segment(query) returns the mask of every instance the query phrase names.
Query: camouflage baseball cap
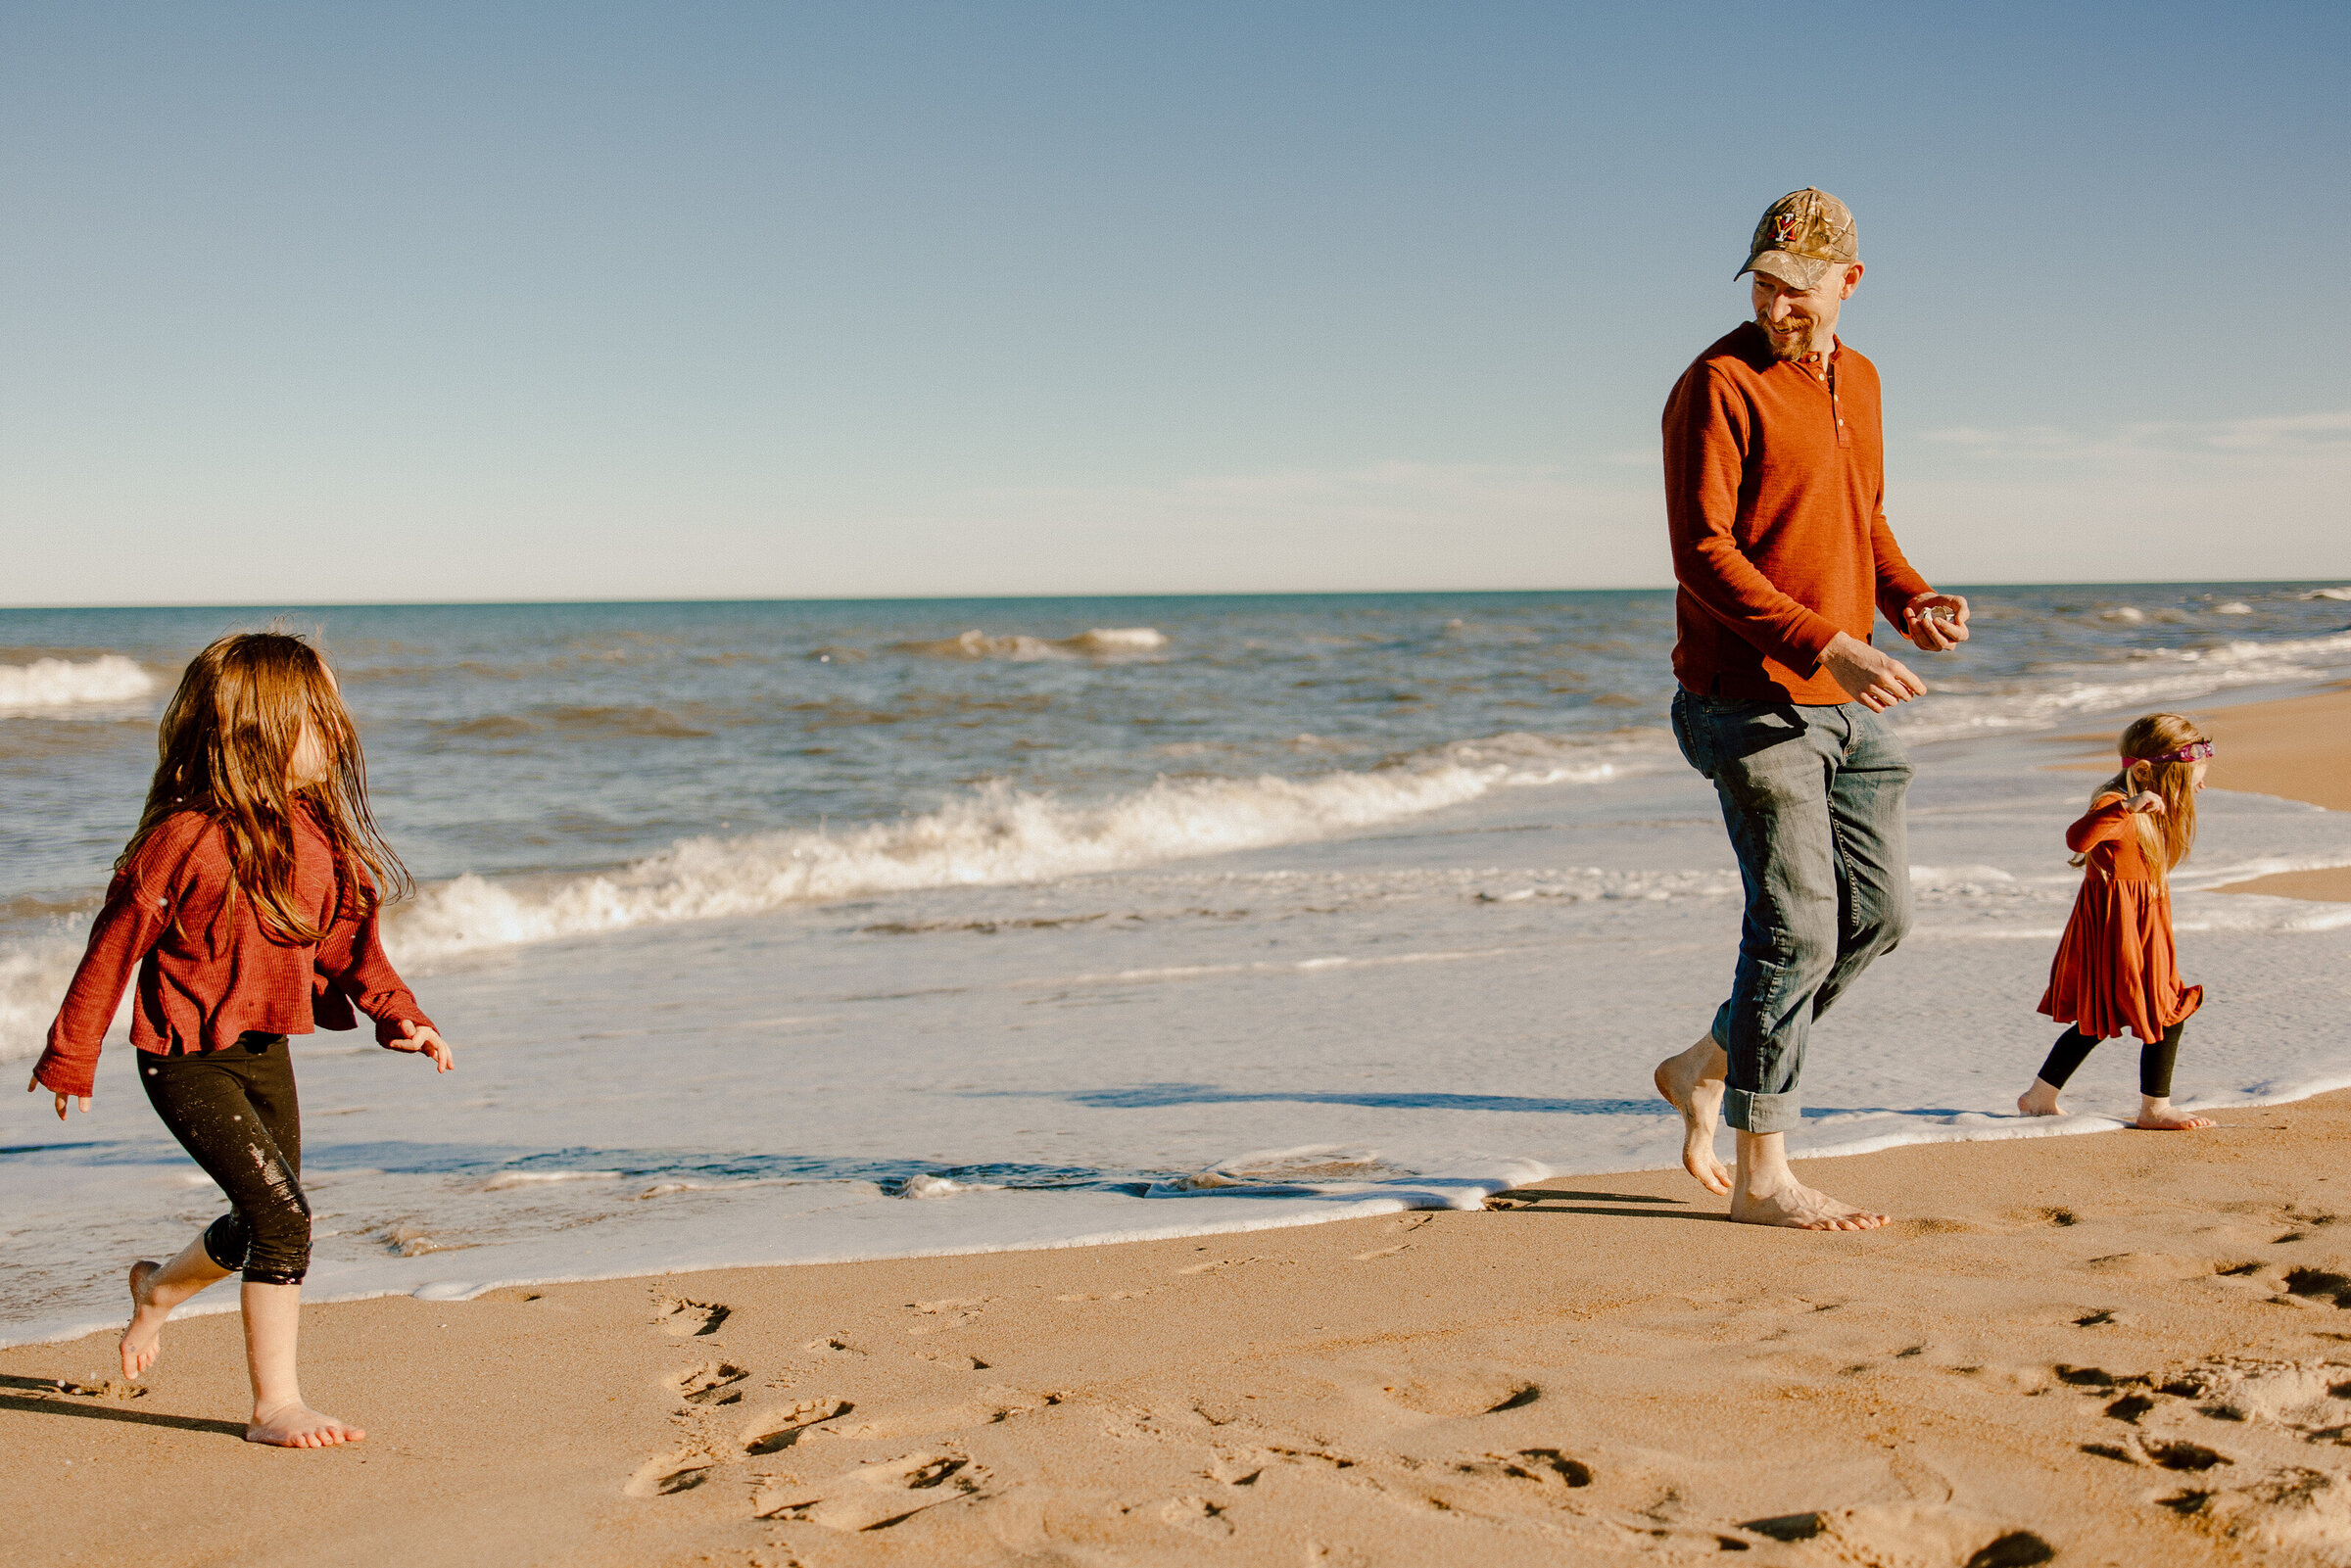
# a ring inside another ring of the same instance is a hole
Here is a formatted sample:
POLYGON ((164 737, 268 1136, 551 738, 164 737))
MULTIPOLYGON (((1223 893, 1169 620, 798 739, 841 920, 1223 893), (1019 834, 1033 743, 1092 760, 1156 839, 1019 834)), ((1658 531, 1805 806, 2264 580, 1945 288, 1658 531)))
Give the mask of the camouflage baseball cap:
POLYGON ((1735 277, 1752 271, 1768 274, 1800 289, 1811 289, 1833 264, 1858 261, 1857 236, 1853 217, 1844 202, 1817 188, 1807 187, 1783 197, 1766 210, 1754 232, 1748 261, 1735 277))

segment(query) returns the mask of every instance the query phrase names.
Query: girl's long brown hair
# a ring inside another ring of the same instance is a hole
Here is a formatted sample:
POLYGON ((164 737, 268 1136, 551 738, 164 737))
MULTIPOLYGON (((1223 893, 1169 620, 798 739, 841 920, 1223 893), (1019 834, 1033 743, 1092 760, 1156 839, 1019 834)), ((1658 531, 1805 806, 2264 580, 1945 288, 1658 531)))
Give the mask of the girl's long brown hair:
POLYGON ((355 728, 321 654, 301 636, 276 629, 225 636, 206 647, 189 665, 163 717, 158 739, 159 761, 137 831, 116 864, 123 869, 168 817, 183 810, 201 813, 219 825, 240 889, 252 899, 262 923, 282 939, 312 943, 325 935, 295 900, 293 816, 298 799, 312 806, 336 854, 345 900, 360 896, 364 879, 349 877, 349 868, 362 868, 383 897, 399 898, 413 889, 408 874, 378 831, 368 810, 363 753, 355 728), (287 774, 307 719, 325 755, 328 770, 317 784, 293 787, 287 774))
POLYGON ((2210 738, 2189 720, 2180 714, 2158 713, 2141 717, 2127 727, 2117 746, 2128 766, 2092 792, 2092 802, 2117 792, 2128 799, 2143 787, 2163 798, 2163 814, 2135 813, 2132 820, 2143 850, 2161 879, 2189 855, 2196 831, 2195 761, 2157 762, 2149 760, 2210 738))

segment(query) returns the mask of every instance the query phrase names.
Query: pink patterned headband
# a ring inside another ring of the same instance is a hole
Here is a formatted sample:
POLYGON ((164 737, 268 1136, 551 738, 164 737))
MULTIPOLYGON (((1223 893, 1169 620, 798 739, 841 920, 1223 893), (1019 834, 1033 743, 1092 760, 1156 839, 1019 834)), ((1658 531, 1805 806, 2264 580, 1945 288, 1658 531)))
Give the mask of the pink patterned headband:
POLYGON ((2179 749, 2151 757, 2140 759, 2151 763, 2187 762, 2205 759, 2215 755, 2215 746, 2206 740, 2191 743, 2179 749))

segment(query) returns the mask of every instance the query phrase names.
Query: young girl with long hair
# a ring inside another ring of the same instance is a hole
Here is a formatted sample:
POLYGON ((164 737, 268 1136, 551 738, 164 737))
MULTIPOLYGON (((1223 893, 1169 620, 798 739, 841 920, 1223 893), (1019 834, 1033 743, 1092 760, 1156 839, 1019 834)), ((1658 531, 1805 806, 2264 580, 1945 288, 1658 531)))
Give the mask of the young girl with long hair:
POLYGON ((2212 1126, 2210 1119, 2171 1109, 2172 1075, 2185 1021, 2202 1003, 2202 987, 2182 984, 2177 970, 2168 876, 2190 852, 2195 832, 2195 800, 2215 747, 2184 716, 2160 712, 2134 721, 2118 742, 2123 770, 2093 791, 2089 811, 2068 829, 2066 840, 2085 876, 2039 1011, 2070 1026, 2054 1044, 2034 1083, 2017 1103, 2021 1115, 2063 1116, 2058 1093, 2098 1041, 2130 1031, 2141 1039, 2139 1129, 2185 1130, 2212 1126))
POLYGON ((238 1269, 253 1404, 248 1441, 312 1449, 359 1441, 365 1433, 307 1406, 295 1373, 300 1285, 308 1266, 312 1220, 300 1181, 300 1119, 287 1036, 355 1026, 354 1007, 373 1019, 379 1044, 453 1069, 452 1053, 385 956, 376 927, 385 888, 401 895, 410 881, 369 816, 361 745, 325 661, 301 637, 273 631, 231 635, 212 643, 190 663, 161 722, 158 765, 138 828, 124 851, 28 1089, 50 1089, 61 1120, 73 1100, 88 1114, 102 1038, 135 974, 130 1031, 146 1095, 168 1128, 228 1198, 231 1208, 167 1262, 138 1261, 128 1273, 133 1311, 119 1347, 123 1377, 136 1380, 156 1359, 162 1326, 175 1307, 238 1269))

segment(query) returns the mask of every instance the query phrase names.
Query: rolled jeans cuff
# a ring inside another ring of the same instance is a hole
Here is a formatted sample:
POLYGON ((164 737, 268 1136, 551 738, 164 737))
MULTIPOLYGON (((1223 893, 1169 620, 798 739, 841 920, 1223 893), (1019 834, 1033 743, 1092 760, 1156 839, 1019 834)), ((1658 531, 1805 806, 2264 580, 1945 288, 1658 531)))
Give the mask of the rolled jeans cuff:
POLYGON ((1801 1098, 1794 1093, 1757 1093, 1731 1087, 1726 1090, 1723 1106, 1724 1119, 1735 1129, 1755 1134, 1782 1133, 1801 1129, 1801 1098))

